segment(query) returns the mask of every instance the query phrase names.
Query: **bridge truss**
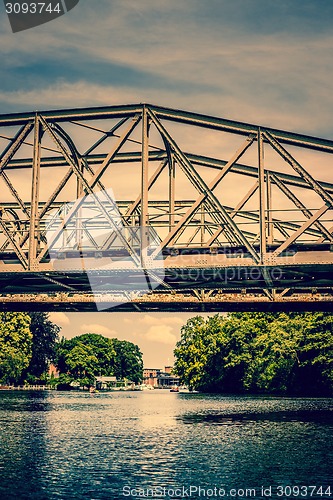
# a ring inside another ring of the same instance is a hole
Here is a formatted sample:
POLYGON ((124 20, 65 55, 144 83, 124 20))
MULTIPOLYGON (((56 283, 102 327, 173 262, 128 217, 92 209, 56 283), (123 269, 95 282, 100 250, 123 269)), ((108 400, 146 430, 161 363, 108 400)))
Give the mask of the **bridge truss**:
POLYGON ((95 310, 98 303, 117 310, 212 310, 216 311, 247 309, 330 309, 333 299, 333 185, 330 181, 333 141, 275 129, 146 104, 74 109, 5 115, 0 116, 0 298, 1 309, 35 309, 95 310), (147 266, 149 276, 143 286, 142 275, 147 266))

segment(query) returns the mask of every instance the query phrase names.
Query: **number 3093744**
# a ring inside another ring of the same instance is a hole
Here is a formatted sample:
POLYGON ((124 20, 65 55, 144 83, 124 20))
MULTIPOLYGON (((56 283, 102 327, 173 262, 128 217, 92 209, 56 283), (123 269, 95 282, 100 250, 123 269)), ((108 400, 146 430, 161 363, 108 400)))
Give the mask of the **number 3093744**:
POLYGON ((17 2, 7 2, 5 5, 7 14, 36 14, 49 13, 49 14, 56 13, 60 14, 64 11, 62 7, 59 2, 55 4, 44 2, 35 2, 37 3, 31 2, 25 2, 21 3, 17 2))

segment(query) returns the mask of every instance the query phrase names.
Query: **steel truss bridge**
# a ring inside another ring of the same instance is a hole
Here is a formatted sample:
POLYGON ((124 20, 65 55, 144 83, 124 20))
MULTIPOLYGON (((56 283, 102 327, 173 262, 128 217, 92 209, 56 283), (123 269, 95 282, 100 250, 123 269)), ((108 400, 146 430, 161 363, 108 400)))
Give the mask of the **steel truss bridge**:
POLYGON ((194 311, 331 309, 333 301, 333 200, 332 165, 333 141, 245 123, 146 104, 103 107, 0 115, 0 309, 5 310, 93 310, 97 308, 126 311, 194 311))

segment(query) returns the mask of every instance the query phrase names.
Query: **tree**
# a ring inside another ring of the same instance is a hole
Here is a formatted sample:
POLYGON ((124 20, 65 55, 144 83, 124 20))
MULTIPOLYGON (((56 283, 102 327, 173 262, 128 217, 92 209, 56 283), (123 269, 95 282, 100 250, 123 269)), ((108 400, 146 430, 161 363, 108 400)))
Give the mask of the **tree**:
POLYGON ((20 378, 23 371, 29 364, 32 354, 32 335, 29 328, 30 324, 30 318, 28 314, 18 313, 9 313, 0 313, 0 382, 8 384, 16 383, 20 378))
POLYGON ((57 359, 56 363, 62 376, 61 380, 68 382, 73 380, 80 381, 82 386, 93 382, 96 376, 115 376, 119 379, 126 378, 138 383, 142 380, 142 354, 137 345, 130 342, 107 338, 101 335, 95 334, 84 334, 68 340, 62 338, 57 347, 57 359))
POLYGON ((61 375, 67 374, 67 383, 71 381, 79 381, 81 385, 85 386, 93 383, 96 376, 102 375, 106 376, 113 375, 116 355, 112 340, 97 334, 84 334, 67 340, 63 337, 57 346, 57 358, 56 363, 61 375))
POLYGON ((304 329, 304 319, 303 315, 292 317, 284 312, 270 317, 270 321, 267 322, 265 328, 261 328, 256 333, 250 346, 253 354, 252 362, 246 372, 246 378, 244 381, 244 387, 253 391, 268 392, 286 392, 292 389, 292 383, 293 375, 298 368, 299 364, 299 347, 304 329))
POLYGON ((93 370, 96 375, 113 375, 116 354, 112 340, 101 335, 88 333, 66 340, 63 337, 57 347, 57 365, 60 372, 71 371, 67 361, 67 356, 76 346, 85 346, 89 348, 84 351, 93 353, 95 358, 93 370))
POLYGON ((49 320, 47 313, 39 312, 29 313, 31 319, 30 330, 32 334, 32 356, 28 367, 23 373, 23 378, 33 381, 40 378, 47 370, 49 365, 55 358, 55 347, 60 328, 49 320))
POLYGON ((197 316, 188 320, 181 330, 181 340, 176 344, 175 355, 175 371, 180 377, 183 383, 187 384, 191 389, 196 388, 201 388, 210 386, 214 378, 212 371, 213 367, 211 365, 211 370, 207 370, 210 358, 219 351, 218 345, 220 338, 220 319, 218 315, 211 318, 206 322, 203 317, 197 316))
POLYGON ((300 393, 304 392, 304 387, 306 387, 308 393, 313 394, 329 395, 333 393, 333 315, 324 313, 306 313, 304 316, 304 328, 299 350, 299 364, 297 372, 294 374, 293 385, 294 391, 300 393))
POLYGON ((224 318, 217 315, 206 320, 201 317, 191 318, 181 330, 181 340, 177 343, 175 351, 175 368, 182 381, 191 387, 205 391, 230 392, 267 392, 309 394, 333 394, 333 316, 321 313, 290 314, 282 313, 271 314, 257 313, 233 313, 224 318))
POLYGON ((93 346, 78 342, 65 356, 66 365, 69 369, 70 373, 74 380, 79 381, 81 386, 88 386, 93 384, 95 379, 96 371, 97 366, 98 368, 98 360, 94 352, 93 346))
POLYGON ((142 354, 138 346, 130 342, 126 341, 121 341, 115 338, 112 340, 116 354, 115 364, 114 371, 114 375, 119 379, 123 379, 125 378, 138 384, 142 382, 143 372, 143 367, 142 354))

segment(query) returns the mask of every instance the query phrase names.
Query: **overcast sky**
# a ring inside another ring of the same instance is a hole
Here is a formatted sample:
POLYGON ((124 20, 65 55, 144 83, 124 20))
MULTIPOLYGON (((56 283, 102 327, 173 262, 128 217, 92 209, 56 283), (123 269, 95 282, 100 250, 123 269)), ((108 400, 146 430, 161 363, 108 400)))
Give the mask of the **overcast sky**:
MULTIPOLYGON (((333 2, 329 0, 82 0, 69 14, 42 26, 13 35, 1 1, 0 39, 1 55, 0 80, 0 113, 52 108, 118 104, 144 101, 174 107, 331 138, 333 134, 333 63, 333 2)), ((137 342, 144 352, 146 364, 160 366, 169 362, 181 325, 188 316, 183 314, 158 315, 83 313, 56 316, 66 336, 92 331, 137 342)))

